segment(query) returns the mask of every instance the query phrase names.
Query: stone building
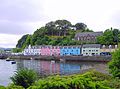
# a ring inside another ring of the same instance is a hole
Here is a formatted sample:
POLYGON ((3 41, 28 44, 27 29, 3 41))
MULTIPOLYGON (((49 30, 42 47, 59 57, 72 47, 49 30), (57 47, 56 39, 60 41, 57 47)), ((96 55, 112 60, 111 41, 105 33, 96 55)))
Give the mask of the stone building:
POLYGON ((84 32, 82 33, 77 33, 75 36, 75 40, 77 40, 81 42, 82 43, 96 43, 97 39, 97 37, 102 35, 104 33, 102 32, 84 32))

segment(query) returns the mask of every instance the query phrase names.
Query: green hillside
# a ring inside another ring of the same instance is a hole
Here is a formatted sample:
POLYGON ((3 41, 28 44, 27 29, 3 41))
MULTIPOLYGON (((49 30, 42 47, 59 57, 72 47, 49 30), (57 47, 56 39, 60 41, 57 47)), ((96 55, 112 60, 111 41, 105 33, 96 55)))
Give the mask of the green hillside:
POLYGON ((88 29, 86 24, 82 23, 77 23, 74 25, 70 24, 72 23, 66 20, 55 20, 57 21, 52 21, 48 23, 43 27, 40 28, 35 31, 32 35, 28 34, 24 35, 21 39, 20 38, 17 44, 15 49, 12 51, 17 51, 15 52, 22 51, 26 46, 31 45, 55 45, 53 46, 58 45, 77 45, 82 44, 78 41, 75 41, 74 38, 75 34, 79 32, 89 32, 93 31, 88 29), (75 29, 72 28, 77 28, 75 29))
MULTIPOLYGON (((86 24, 82 23, 77 23, 74 25, 70 23, 72 22, 65 20, 55 20, 57 21, 52 21, 46 24, 42 27, 36 30, 32 35, 28 34, 24 35, 21 39, 20 38, 17 44, 15 49, 13 49, 14 52, 18 52, 23 50, 26 46, 30 45, 34 46, 32 45, 54 45, 52 46, 61 45, 65 46, 68 45, 79 45, 82 43, 79 41, 74 40, 74 37, 76 33, 81 32, 93 32, 93 31, 88 29, 86 24), (75 28, 77 29, 74 29, 75 28)), ((105 30, 103 34, 104 35, 97 38, 97 43, 101 44, 110 45, 110 44, 113 45, 118 44, 119 41, 120 43, 120 33, 119 29, 114 29, 110 28, 110 29, 105 30)), ((81 44, 85 44, 87 43, 83 43, 81 44)))

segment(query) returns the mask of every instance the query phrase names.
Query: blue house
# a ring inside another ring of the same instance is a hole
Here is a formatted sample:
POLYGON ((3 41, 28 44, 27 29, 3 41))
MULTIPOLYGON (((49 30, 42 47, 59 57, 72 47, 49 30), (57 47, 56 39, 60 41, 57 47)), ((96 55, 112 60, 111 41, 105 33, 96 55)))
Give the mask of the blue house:
POLYGON ((60 47, 60 55, 63 56, 70 56, 71 55, 72 56, 77 55, 81 55, 81 46, 64 46, 60 47))

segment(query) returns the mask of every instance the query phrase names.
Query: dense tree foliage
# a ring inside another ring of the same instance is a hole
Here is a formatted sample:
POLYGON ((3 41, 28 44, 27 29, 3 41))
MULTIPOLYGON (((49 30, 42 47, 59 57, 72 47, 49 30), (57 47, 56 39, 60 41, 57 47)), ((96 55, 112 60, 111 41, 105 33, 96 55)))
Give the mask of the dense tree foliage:
POLYGON ((17 45, 15 46, 17 47, 12 50, 12 51, 16 53, 16 52, 20 52, 27 46, 31 44, 32 44, 32 35, 26 34, 27 35, 23 35, 21 38, 20 40, 19 38, 17 45))
POLYGON ((45 25, 45 27, 47 30, 48 34, 46 35, 51 35, 54 36, 52 35, 61 36, 66 36, 68 31, 66 30, 70 29, 70 28, 72 25, 69 21, 65 20, 57 20, 53 22, 53 21, 50 22, 45 25))
POLYGON ((38 29, 32 34, 34 35, 28 35, 30 34, 25 35, 19 40, 17 46, 16 44, 16 49, 13 49, 14 52, 18 52, 23 50, 26 46, 31 45, 77 45, 82 44, 78 41, 73 40, 76 33, 81 32, 90 32, 93 30, 90 30, 86 27, 88 26, 83 23, 77 23, 76 25, 72 25, 71 22, 70 22, 66 20, 55 20, 57 21, 52 21, 47 23, 45 26, 38 29), (72 29, 73 26, 77 28, 77 31, 76 29, 72 29))
POLYGON ((82 30, 83 33, 84 31, 87 27, 87 25, 83 23, 77 23, 75 24, 76 30, 82 30))
POLYGON ((98 37, 97 39, 98 43, 103 44, 109 45, 112 44, 118 44, 119 41, 120 43, 120 31, 118 29, 114 29, 110 28, 112 29, 108 29, 104 31, 103 35, 98 37))
POLYGON ((109 63, 109 66, 110 72, 114 77, 118 77, 120 80, 120 49, 116 50, 116 51, 112 53, 112 59, 109 63))

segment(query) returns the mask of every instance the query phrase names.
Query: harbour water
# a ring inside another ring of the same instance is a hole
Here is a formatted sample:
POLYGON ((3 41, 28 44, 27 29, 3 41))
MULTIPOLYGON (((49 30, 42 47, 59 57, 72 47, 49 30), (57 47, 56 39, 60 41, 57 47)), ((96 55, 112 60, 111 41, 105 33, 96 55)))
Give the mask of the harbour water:
POLYGON ((51 61, 35 60, 17 60, 19 59, 15 60, 16 64, 12 64, 12 61, 0 60, 0 85, 2 85, 7 86, 10 82, 11 84, 10 77, 14 75, 15 71, 20 69, 23 68, 33 69, 35 71, 40 75, 45 75, 56 74, 65 75, 77 73, 83 72, 83 71, 91 69, 95 69, 101 72, 107 73, 107 67, 106 63, 100 62, 72 62, 74 61, 70 62, 61 62, 51 61))

